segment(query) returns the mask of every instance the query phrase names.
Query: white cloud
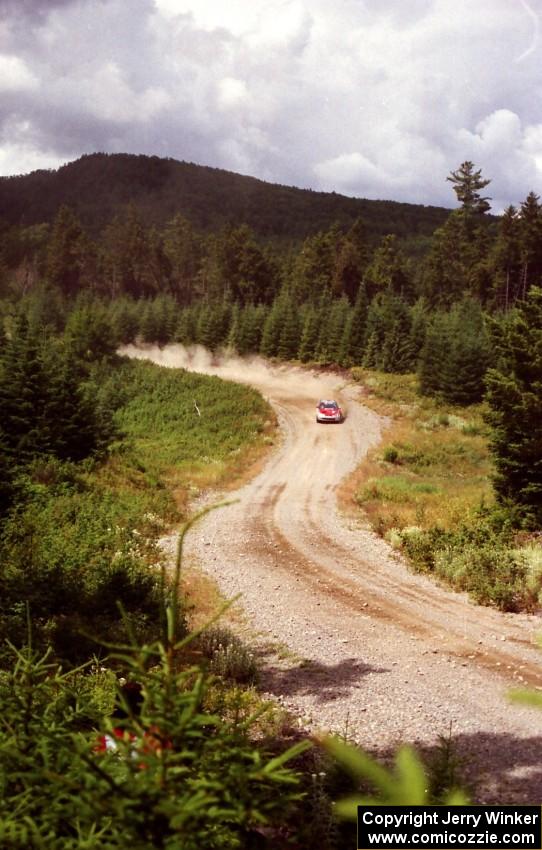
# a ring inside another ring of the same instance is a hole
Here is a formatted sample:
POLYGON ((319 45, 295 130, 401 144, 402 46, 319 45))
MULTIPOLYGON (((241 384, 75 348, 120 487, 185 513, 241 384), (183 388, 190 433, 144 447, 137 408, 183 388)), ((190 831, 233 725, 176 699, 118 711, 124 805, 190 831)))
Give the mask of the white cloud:
POLYGON ((245 81, 232 77, 226 77, 218 82, 218 96, 219 106, 226 109, 240 105, 246 102, 248 95, 248 89, 245 81))
POLYGON ((22 91, 35 89, 39 87, 39 82, 23 60, 17 56, 0 54, 0 92, 13 91, 22 91))
POLYGON ((7 143, 0 146, 0 174, 7 176, 24 174, 39 169, 54 169, 64 164, 65 160, 53 152, 41 151, 23 144, 11 144, 7 143))
POLYGON ((171 156, 248 173, 270 180, 357 195, 453 206, 455 199, 445 175, 470 158, 492 179, 490 190, 498 205, 520 200, 532 189, 540 189, 542 157, 542 125, 537 103, 542 84, 539 7, 524 0, 341 0, 234 0, 224 3, 209 0, 65 0, 37 18, 19 13, 1 27, 8 73, 0 75, 1 137, 38 157, 54 152, 62 159, 92 150, 121 150, 171 156), (29 124, 14 141, 9 129, 15 119, 29 124))

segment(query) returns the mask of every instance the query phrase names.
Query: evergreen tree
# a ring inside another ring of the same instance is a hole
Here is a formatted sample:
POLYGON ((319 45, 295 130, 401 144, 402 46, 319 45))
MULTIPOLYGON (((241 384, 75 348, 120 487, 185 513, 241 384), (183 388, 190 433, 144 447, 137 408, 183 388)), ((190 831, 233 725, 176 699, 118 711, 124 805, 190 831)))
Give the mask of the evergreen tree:
POLYGON ((210 241, 209 256, 207 266, 207 293, 212 298, 221 298, 225 296, 242 304, 259 302, 270 303, 273 299, 276 288, 276 269, 274 265, 256 243, 253 232, 245 225, 238 227, 227 226, 210 241))
POLYGON ((278 355, 281 335, 286 315, 289 309, 291 301, 291 297, 286 288, 283 288, 276 297, 266 318, 264 323, 260 349, 261 353, 266 357, 273 357, 278 355))
POLYGON ((215 350, 226 342, 231 316, 231 308, 222 302, 207 302, 202 308, 198 317, 196 341, 210 350, 215 350))
POLYGON ((139 303, 127 298, 118 298, 112 302, 109 312, 111 329, 116 343, 121 344, 125 344, 133 342, 136 338, 140 329, 140 310, 139 303))
POLYGON ((142 341, 146 343, 156 343, 160 334, 158 318, 154 300, 147 299, 139 304, 144 304, 140 319, 139 330, 142 341))
POLYGON ((291 297, 287 297, 283 302, 280 323, 281 325, 277 348, 277 354, 281 359, 290 360, 296 357, 299 349, 301 332, 301 324, 299 312, 297 305, 291 297))
POLYGON ((490 264, 493 279, 494 305, 506 311, 513 305, 519 296, 520 292, 520 223, 517 209, 511 204, 504 212, 500 220, 498 234, 491 251, 490 264))
POLYGON ((486 262, 489 249, 489 244, 484 226, 473 227, 467 226, 466 220, 461 211, 457 210, 451 213, 445 225, 435 232, 432 246, 426 261, 422 282, 422 292, 432 307, 441 308, 449 308, 455 302, 468 295, 472 295, 485 297, 485 291, 488 287, 486 262))
POLYGON ((519 219, 521 273, 519 297, 524 300, 532 284, 539 285, 542 281, 542 208, 539 202, 539 198, 534 192, 530 192, 526 199, 521 205, 519 219))
POLYGON ((401 298, 389 293, 381 293, 373 299, 368 310, 366 335, 367 341, 363 362, 368 367, 382 370, 388 372, 405 372, 413 368, 414 360, 414 354, 411 341, 411 323, 408 305, 401 298))
POLYGON ((427 395, 438 395, 452 404, 467 405, 481 400, 484 389, 484 380, 489 361, 489 347, 483 315, 479 304, 472 299, 466 299, 448 312, 435 315, 429 323, 419 362, 419 380, 421 393, 427 395))
POLYGON ((493 428, 491 443, 496 469, 494 485, 499 499, 516 507, 527 524, 534 528, 542 527, 542 289, 533 287, 525 300, 500 321, 492 322, 492 339, 496 354, 494 367, 487 372, 487 400, 490 408, 489 421, 493 428))
POLYGON ((115 435, 112 410, 98 404, 95 387, 81 382, 76 366, 68 352, 57 353, 51 350, 45 360, 50 378, 49 383, 44 418, 48 424, 49 436, 49 451, 57 457, 64 460, 79 461, 103 449, 115 435))
POLYGON ((446 179, 453 184, 453 188, 458 200, 461 204, 461 209, 465 217, 470 219, 484 214, 491 208, 489 202, 490 198, 481 196, 480 192, 491 182, 489 179, 483 179, 481 175, 481 169, 476 170, 473 162, 469 161, 464 161, 457 170, 452 172, 446 179))
POLYGON ((415 369, 417 367, 418 359, 423 348, 425 341, 426 330, 428 319, 428 313, 426 300, 422 297, 416 301, 411 310, 410 348, 412 353, 413 365, 415 369))
POLYGON ((176 298, 183 304, 188 304, 193 296, 199 269, 202 261, 203 249, 202 241, 196 234, 190 222, 178 213, 166 226, 163 236, 163 247, 164 255, 169 266, 168 275, 170 287, 176 298))
POLYGON ((340 349, 339 360, 340 364, 344 366, 359 365, 363 362, 363 358, 365 349, 367 317, 368 306, 364 287, 360 286, 356 298, 354 308, 350 313, 347 319, 343 333, 340 349))
POLYGON ((364 274, 364 284, 370 301, 377 293, 386 292, 396 295, 407 300, 412 294, 412 283, 407 274, 407 269, 404 257, 399 247, 396 236, 388 235, 382 240, 364 274))
POLYGON ((0 408, 2 412, 2 430, 5 449, 14 462, 25 462, 37 454, 46 453, 51 449, 50 424, 47 419, 46 413, 50 392, 49 375, 43 361, 41 348, 43 343, 35 329, 31 329, 25 316, 19 315, 11 337, 3 349, 0 367, 0 408))
POLYGON ((197 340, 197 332, 200 309, 198 304, 190 307, 186 307, 181 310, 174 333, 174 339, 184 345, 193 345, 197 340))
POLYGON ((442 376, 441 394, 445 400, 453 404, 467 405, 481 401, 484 391, 484 381, 490 358, 489 346, 484 319, 480 305, 472 299, 467 299, 455 307, 450 315, 451 334, 449 355, 442 376))
POLYGON ((336 266, 337 250, 342 238, 338 225, 325 232, 321 232, 305 240, 294 261, 291 278, 292 292, 299 304, 310 300, 316 303, 325 290, 332 290, 336 266))
POLYGON ((241 354, 253 353, 258 351, 261 343, 263 328, 268 310, 264 304, 254 305, 249 304, 244 307, 239 316, 239 324, 236 350, 241 354))
POLYGON ((79 365, 70 349, 59 351, 50 339, 40 337, 22 315, 18 321, 12 336, 2 353, 0 364, 0 403, 2 410, 0 449, 8 466, 25 464, 34 458, 43 455, 53 455, 61 459, 79 460, 102 448, 111 438, 114 432, 111 417, 107 411, 99 410, 88 387, 83 384, 79 365))
POLYGON ((308 362, 314 360, 316 356, 317 347, 320 330, 321 319, 320 312, 312 303, 305 312, 298 355, 302 362, 308 362))
POLYGON ((66 301, 59 289, 47 283, 42 283, 34 287, 22 297, 19 303, 20 311, 25 314, 31 327, 40 328, 46 333, 57 333, 63 330, 66 319, 67 306, 66 301))
POLYGON ((101 240, 101 259, 102 273, 105 279, 108 293, 114 297, 123 293, 136 297, 154 296, 162 286, 162 278, 167 274, 159 236, 154 232, 150 233, 145 227, 135 206, 131 205, 127 207, 123 213, 116 216, 110 224, 106 227, 101 240))
POLYGON ((452 331, 448 313, 435 313, 431 318, 426 328, 425 341, 420 353, 418 367, 419 390, 422 395, 436 395, 441 391, 447 368, 448 360, 452 342, 452 331))
POLYGON ((346 295, 351 303, 355 301, 368 260, 368 247, 366 242, 365 227, 361 219, 357 219, 345 236, 338 241, 335 258, 335 266, 333 271, 332 290, 337 296, 346 295))
POLYGON ((112 324, 112 318, 101 301, 87 297, 81 297, 76 303, 66 322, 65 337, 67 346, 76 360, 82 363, 87 363, 104 358, 109 359, 113 357, 116 350, 117 342, 112 324))
POLYGON ((232 308, 230 325, 226 342, 226 347, 240 353, 241 325, 241 310, 239 304, 235 303, 232 308))
POLYGON ((58 287, 66 294, 73 295, 77 293, 82 275, 85 262, 85 255, 90 254, 90 243, 86 240, 80 223, 71 209, 62 205, 55 219, 47 248, 46 261, 46 275, 49 282, 58 287))
POLYGON ((331 308, 323 315, 320 324, 320 329, 317 348, 317 359, 323 362, 338 363, 341 355, 341 348, 344 333, 350 311, 350 306, 347 298, 344 296, 339 299, 332 300, 331 308))

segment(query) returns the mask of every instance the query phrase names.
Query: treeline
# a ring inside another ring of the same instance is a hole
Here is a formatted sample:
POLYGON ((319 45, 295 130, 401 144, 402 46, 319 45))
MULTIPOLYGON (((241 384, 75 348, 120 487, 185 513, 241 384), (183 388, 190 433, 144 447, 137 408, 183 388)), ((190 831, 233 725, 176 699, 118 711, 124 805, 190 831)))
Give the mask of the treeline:
POLYGON ((128 203, 132 203, 145 223, 161 229, 178 213, 189 219, 195 227, 208 232, 230 225, 246 224, 261 238, 277 244, 297 244, 309 235, 329 228, 336 220, 346 231, 359 216, 365 219, 373 242, 389 232, 401 237, 429 237, 446 219, 448 211, 443 208, 387 201, 352 198, 332 192, 318 192, 273 184, 219 169, 159 157, 99 153, 85 156, 54 171, 43 170, 15 177, 0 178, 0 219, 10 226, 28 226, 52 222, 61 206, 70 206, 91 234, 98 235, 128 203))

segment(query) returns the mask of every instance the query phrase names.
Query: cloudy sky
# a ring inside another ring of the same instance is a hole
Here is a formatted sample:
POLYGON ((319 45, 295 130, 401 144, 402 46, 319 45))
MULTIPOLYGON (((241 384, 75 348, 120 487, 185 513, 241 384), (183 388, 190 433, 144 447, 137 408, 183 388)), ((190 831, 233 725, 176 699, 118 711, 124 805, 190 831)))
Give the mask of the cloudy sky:
POLYGON ((453 206, 455 197, 445 175, 469 158, 490 178, 494 211, 523 200, 531 189, 542 195, 542 0, 0 0, 0 174, 20 174, 39 168, 55 167, 92 151, 156 154, 219 167, 274 182, 358 196, 453 206))

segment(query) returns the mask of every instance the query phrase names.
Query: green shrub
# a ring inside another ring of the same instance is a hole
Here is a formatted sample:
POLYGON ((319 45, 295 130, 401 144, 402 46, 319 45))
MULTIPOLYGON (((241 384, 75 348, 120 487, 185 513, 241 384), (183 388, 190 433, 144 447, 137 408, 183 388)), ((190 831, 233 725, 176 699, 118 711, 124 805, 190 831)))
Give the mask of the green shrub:
POLYGON ((198 638, 198 646, 209 661, 208 668, 209 672, 240 684, 254 684, 258 681, 259 673, 257 662, 253 652, 250 648, 245 645, 242 640, 229 629, 216 626, 205 630, 198 638))
POLYGON ((156 538, 151 521, 142 518, 137 505, 129 505, 108 493, 86 490, 58 482, 50 488, 36 483, 25 505, 13 513, 5 524, 0 544, 0 639, 7 638, 19 646, 26 640, 26 606, 29 606, 35 644, 44 648, 51 644, 58 658, 77 665, 103 650, 99 643, 126 640, 126 631, 117 605, 121 601, 132 629, 141 638, 158 637, 161 599, 161 579, 156 538))
POLYGON ((528 558, 522 554, 523 550, 513 550, 511 532, 501 513, 481 512, 454 530, 447 531, 434 527, 426 531, 414 528, 398 531, 402 547, 416 570, 434 573, 458 589, 466 591, 480 604, 494 605, 502 610, 513 611, 532 606, 538 595, 538 585, 534 570, 529 571, 528 558))
POLYGON ((399 453, 396 447, 393 446, 389 446, 385 448, 383 455, 383 461, 394 464, 398 463, 399 459, 399 453))
POLYGON ((447 579, 457 588, 468 591, 477 602, 484 604, 493 604, 502 610, 511 611, 520 609, 526 593, 526 566, 510 551, 497 543, 489 543, 484 546, 470 545, 458 549, 446 548, 435 553, 435 573, 447 579))
MULTIPOLYGON (((114 721, 100 713, 99 700, 89 701, 88 690, 81 689, 81 674, 62 674, 48 656, 41 657, 28 648, 16 652, 8 672, 0 674, 0 845, 16 850, 119 850, 166 847, 181 850, 222 850, 247 847, 262 826, 275 835, 300 797, 298 776, 285 764, 309 745, 305 742, 279 754, 271 754, 250 740, 251 723, 238 724, 225 721, 201 709, 207 682, 198 668, 175 672, 175 654, 156 644, 132 648, 116 658, 131 678, 140 684, 143 702, 139 713, 130 711, 114 721), (98 751, 99 735, 110 734, 113 726, 124 730, 113 751, 98 751)), ((117 705, 122 697, 117 689, 117 705)))

